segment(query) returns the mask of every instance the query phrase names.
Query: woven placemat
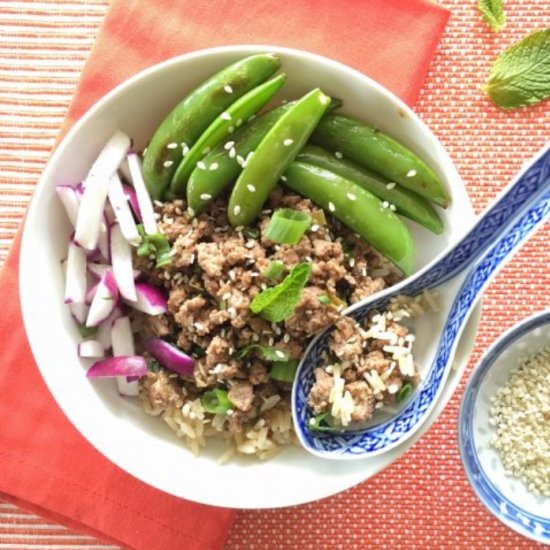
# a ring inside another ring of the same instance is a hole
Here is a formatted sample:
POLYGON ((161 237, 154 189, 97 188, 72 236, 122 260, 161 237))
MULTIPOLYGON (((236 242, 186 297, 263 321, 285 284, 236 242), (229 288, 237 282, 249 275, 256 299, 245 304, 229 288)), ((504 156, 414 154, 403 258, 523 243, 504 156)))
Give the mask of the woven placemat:
MULTIPOLYGON (((382 473, 358 487, 321 502, 282 510, 241 512, 227 542, 227 550, 287 548, 361 548, 378 546, 388 548, 533 548, 538 546, 505 528, 484 509, 470 489, 460 464, 456 443, 457 410, 465 379, 440 419, 411 451, 382 473)), ((32 1, 0 0, 0 261, 4 259, 39 176, 44 167, 75 86, 108 4, 107 0, 54 0, 32 1)), ((550 103, 512 113, 500 112, 486 101, 480 91, 491 61, 502 48, 536 28, 550 27, 550 5, 548 0, 507 0, 508 27, 496 35, 486 30, 475 11, 476 0, 444 0, 440 3, 453 10, 451 20, 416 109, 446 146, 466 183, 477 212, 485 206, 522 166, 550 138, 550 103)), ((481 352, 502 332, 531 313, 550 306, 550 228, 547 224, 499 275, 484 297, 482 319, 469 370, 473 367, 481 352)), ((38 518, 8 504, 0 504, 0 549, 48 549, 103 550, 113 547, 38 518)))

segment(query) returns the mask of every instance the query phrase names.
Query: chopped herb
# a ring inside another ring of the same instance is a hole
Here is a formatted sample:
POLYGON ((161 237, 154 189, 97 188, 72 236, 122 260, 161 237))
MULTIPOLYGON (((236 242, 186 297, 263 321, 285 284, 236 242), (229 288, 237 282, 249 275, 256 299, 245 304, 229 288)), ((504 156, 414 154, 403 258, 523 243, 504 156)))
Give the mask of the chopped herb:
POLYGON ((218 308, 220 310, 226 310, 227 308, 227 301, 222 299, 219 303, 218 308))
POLYGON ((412 392, 413 388, 412 384, 409 382, 405 382, 397 394, 396 399, 397 402, 401 402, 407 398, 412 392))
POLYGON ((160 368, 160 363, 155 359, 151 357, 148 357, 146 361, 148 370, 151 372, 155 373, 159 372, 160 368))
POLYGON ((310 262, 305 262, 296 265, 282 282, 257 294, 251 303, 250 308, 252 312, 271 322, 277 322, 282 321, 291 316, 300 301, 303 289, 308 282, 312 267, 310 262))
POLYGON ((331 417, 329 412, 325 412, 316 415, 310 419, 307 426, 310 431, 327 432, 338 432, 342 430, 328 424, 326 419, 331 417))
POLYGON ((318 301, 323 304, 326 305, 330 305, 331 303, 329 296, 325 295, 323 295, 318 297, 318 301))
POLYGON ((216 388, 215 389, 204 393, 201 398, 201 404, 205 411, 212 414, 224 414, 232 408, 232 404, 228 397, 228 393, 227 390, 216 388))
POLYGON ((282 350, 271 347, 258 344, 252 344, 242 348, 237 352, 236 357, 239 359, 243 359, 255 350, 259 351, 262 358, 268 361, 288 361, 289 357, 289 352, 285 350, 282 350))
POLYGON ((156 260, 156 267, 159 268, 168 265, 172 260, 171 248, 165 236, 159 233, 157 233, 150 235, 146 233, 142 223, 137 226, 141 238, 141 242, 138 247, 137 252, 138 256, 147 256, 154 255, 156 260))
POLYGON ((290 383, 294 380, 299 363, 299 360, 292 360, 288 361, 278 361, 274 362, 270 370, 270 378, 277 381, 290 383))
POLYGON ((78 325, 78 330, 81 336, 86 339, 96 334, 98 329, 97 327, 88 327, 84 325, 78 325))
POLYGON ((259 239, 260 235, 260 232, 258 228, 245 227, 242 232, 243 234, 246 238, 255 239, 259 239))
POLYGON ((198 359, 203 357, 207 354, 206 353, 204 349, 197 345, 192 345, 191 349, 190 354, 193 358, 198 359))
POLYGON ((280 261, 271 261, 266 269, 262 274, 265 278, 275 280, 279 279, 283 273, 285 269, 284 264, 280 261))

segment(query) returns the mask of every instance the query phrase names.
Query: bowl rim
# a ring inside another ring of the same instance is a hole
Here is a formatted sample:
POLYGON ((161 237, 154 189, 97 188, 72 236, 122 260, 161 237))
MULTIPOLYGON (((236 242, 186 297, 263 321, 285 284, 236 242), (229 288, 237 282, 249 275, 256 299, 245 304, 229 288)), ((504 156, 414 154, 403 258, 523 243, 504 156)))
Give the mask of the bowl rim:
MULTIPOLYGON (((37 339, 37 329, 32 322, 32 305, 23 291, 30 277, 30 260, 33 241, 29 235, 27 222, 39 207, 40 199, 46 191, 45 181, 49 179, 54 168, 62 157, 68 144, 79 131, 107 104, 140 81, 165 68, 194 59, 207 58, 218 54, 233 53, 244 55, 270 51, 313 62, 321 62, 326 66, 360 81, 390 101, 397 108, 403 109, 407 115, 424 135, 428 136, 437 152, 437 165, 448 181, 461 183, 464 206, 471 215, 471 221, 475 221, 475 215, 465 186, 453 162, 438 138, 411 108, 381 84, 362 72, 336 60, 305 50, 272 45, 242 44, 241 45, 221 46, 193 51, 176 56, 146 68, 122 82, 98 100, 80 117, 57 145, 46 166, 38 182, 29 206, 23 229, 19 267, 19 281, 21 308, 26 332, 33 355, 42 377, 55 400, 69 420, 86 440, 103 455, 131 475, 159 489, 181 498, 190 498, 156 485, 150 480, 131 472, 117 460, 93 438, 81 430, 80 423, 73 419, 70 410, 57 396, 60 391, 52 384, 37 358, 40 354, 37 339)), ((457 381, 448 393, 443 392, 444 402, 438 403, 421 428, 401 446, 397 448, 399 452, 369 475, 362 474, 356 475, 336 490, 325 490, 319 488, 315 495, 305 498, 294 495, 294 501, 285 503, 267 504, 262 507, 276 507, 300 504, 327 497, 354 486, 388 466, 414 445, 441 413, 449 401, 457 386, 457 381)), ((437 261, 444 250, 425 266, 427 268, 437 261)), ((216 503, 192 497, 194 501, 216 505, 216 503)), ((472 318, 477 323, 479 318, 474 311, 472 318)), ((462 232, 457 229, 455 239, 459 238, 462 232)), ((219 505, 231 507, 229 503, 225 502, 219 505)), ((469 227, 465 225, 462 231, 467 231, 469 227)), ((465 360, 462 370, 467 366, 465 360)))
POLYGON ((520 534, 533 540, 546 544, 550 543, 550 517, 542 517, 525 510, 502 494, 498 486, 493 483, 485 473, 478 456, 474 442, 473 433, 474 405, 482 383, 503 352, 522 337, 542 326, 550 324, 550 308, 538 312, 522 320, 507 330, 490 345, 486 350, 474 368, 467 382, 462 396, 458 414, 457 440, 462 466, 471 487, 477 497, 488 510, 500 521, 508 527, 520 534), (544 530, 539 532, 538 526, 529 526, 530 522, 538 524, 544 530))

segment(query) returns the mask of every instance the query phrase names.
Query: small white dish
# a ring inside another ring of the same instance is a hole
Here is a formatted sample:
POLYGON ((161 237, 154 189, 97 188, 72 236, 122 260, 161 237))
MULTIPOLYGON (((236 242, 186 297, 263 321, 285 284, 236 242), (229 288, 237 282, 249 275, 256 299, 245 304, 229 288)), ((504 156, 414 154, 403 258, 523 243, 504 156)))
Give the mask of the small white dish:
POLYGON ((70 231, 69 224, 55 195, 55 185, 80 181, 103 145, 116 129, 121 129, 133 138, 137 149, 144 147, 163 117, 186 93, 211 74, 240 58, 259 52, 274 51, 280 55, 288 78, 279 99, 295 98, 316 86, 343 100, 345 113, 367 120, 397 138, 423 157, 439 174, 452 191, 453 207, 442 213, 446 228, 443 235, 436 236, 411 223, 413 235, 418 245, 417 270, 429 265, 449 244, 458 240, 474 221, 474 214, 464 186, 452 162, 440 143, 412 110, 382 86, 357 71, 329 59, 306 52, 271 46, 232 46, 199 51, 174 58, 146 70, 123 83, 92 107, 76 124, 57 148, 39 182, 28 212, 23 235, 20 265, 20 295, 25 326, 37 364, 56 401, 81 434, 104 455, 124 470, 144 482, 176 496, 211 505, 239 508, 268 508, 300 504, 329 496, 355 485, 382 470, 408 450, 440 414, 457 386, 472 348, 479 315, 474 315, 457 354, 457 367, 430 417, 416 436, 384 455, 362 463, 334 464, 312 456, 298 448, 289 449, 268 462, 240 459, 221 466, 215 460, 224 451, 221 446, 208 447, 198 458, 192 455, 161 420, 146 415, 136 400, 121 398, 110 380, 90 382, 85 376, 85 362, 78 359, 75 347, 80 337, 63 302, 63 287, 60 261, 65 253, 70 231))
POLYGON ((523 482, 506 475, 499 454, 490 444, 495 429, 489 425, 490 409, 491 405, 490 400, 507 381, 512 370, 517 367, 522 357, 550 344, 550 310, 531 316, 502 335, 486 352, 474 370, 464 392, 459 413, 459 445, 462 462, 470 484, 483 504, 504 524, 521 534, 542 543, 550 544, 550 497, 536 496, 527 490, 523 482))

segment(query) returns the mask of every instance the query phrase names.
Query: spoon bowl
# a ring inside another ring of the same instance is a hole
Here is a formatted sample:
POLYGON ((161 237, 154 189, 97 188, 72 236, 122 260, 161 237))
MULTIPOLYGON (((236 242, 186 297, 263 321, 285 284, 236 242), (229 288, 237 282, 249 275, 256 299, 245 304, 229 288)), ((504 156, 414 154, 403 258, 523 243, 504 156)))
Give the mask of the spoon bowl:
POLYGON ((431 367, 422 373, 422 380, 410 397, 392 417, 375 416, 374 421, 366 426, 335 433, 315 432, 308 428, 312 414, 307 404, 307 397, 314 382, 314 368, 322 365, 321 357, 327 346, 332 327, 328 328, 312 341, 299 365, 292 391, 292 409, 296 432, 304 448, 314 455, 337 460, 353 460, 370 457, 388 451, 412 436, 422 425, 436 404, 448 375, 457 346, 467 320, 486 287, 511 255, 550 214, 550 143, 535 158, 481 216, 467 234, 448 249, 432 264, 413 276, 348 308, 344 313, 358 322, 363 321, 372 310, 383 311, 391 301, 401 295, 414 297, 423 291, 437 288, 443 300, 438 320, 430 319, 430 331, 422 331, 424 336, 439 343, 428 348, 433 352, 424 354, 423 363, 431 367))

